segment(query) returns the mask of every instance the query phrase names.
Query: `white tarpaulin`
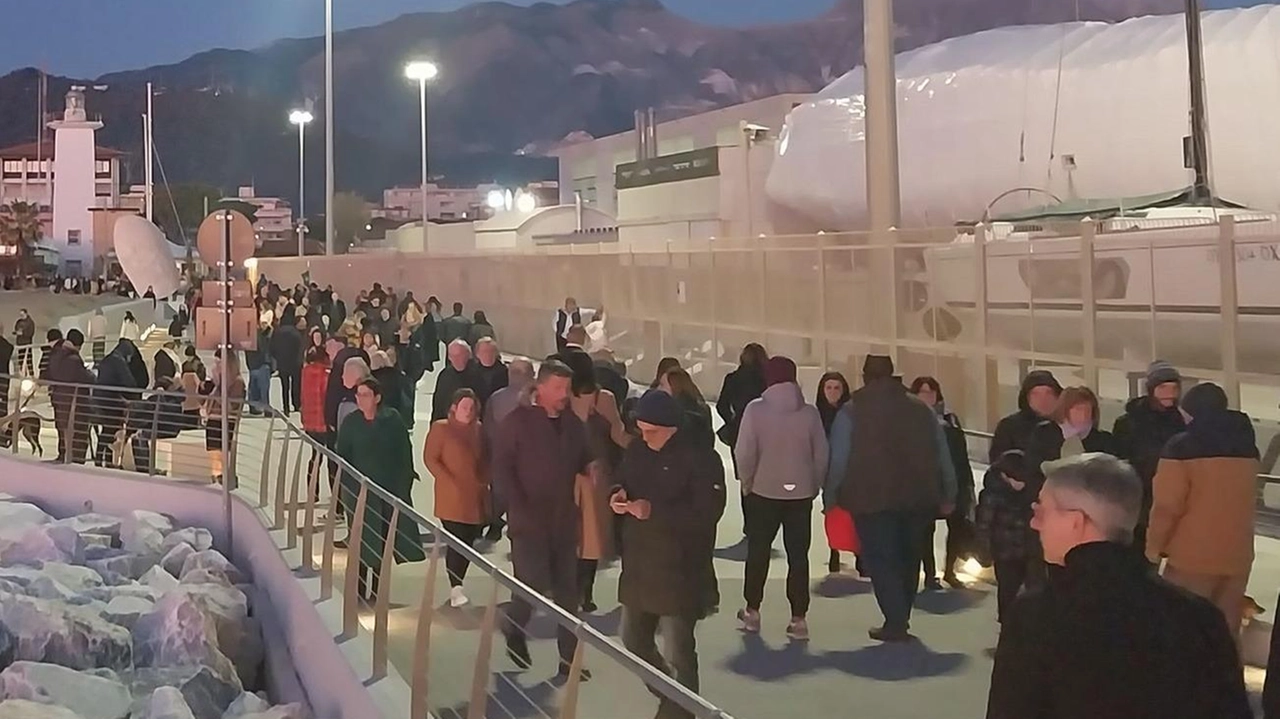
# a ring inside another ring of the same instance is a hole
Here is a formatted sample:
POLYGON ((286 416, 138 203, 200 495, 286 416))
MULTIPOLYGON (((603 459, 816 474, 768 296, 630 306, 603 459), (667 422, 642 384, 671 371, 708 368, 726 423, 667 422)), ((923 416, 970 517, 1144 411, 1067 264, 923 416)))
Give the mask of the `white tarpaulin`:
MULTIPOLYGON (((988 204, 1004 191, 1025 186, 1045 189, 1059 197, 1127 197, 1180 189, 1192 183, 1183 163, 1182 142, 1188 132, 1189 86, 1183 15, 1136 18, 1118 24, 1088 23, 1003 28, 945 41, 898 55, 897 64, 903 226, 940 226, 981 216, 988 204)), ((1203 26, 1213 188, 1218 196, 1261 209, 1280 210, 1280 32, 1280 6, 1204 12, 1203 26)), ((865 227, 866 201, 863 69, 857 67, 792 112, 783 130, 767 185, 768 197, 827 231, 865 227)), ((1000 202, 996 212, 1049 203, 1044 194, 1019 193, 1000 202)))
POLYGON ((171 294, 178 288, 180 279, 170 245, 161 230, 143 217, 131 215, 117 218, 114 230, 116 255, 121 267, 130 281, 140 294, 148 287, 152 288, 157 297, 165 297, 171 294))

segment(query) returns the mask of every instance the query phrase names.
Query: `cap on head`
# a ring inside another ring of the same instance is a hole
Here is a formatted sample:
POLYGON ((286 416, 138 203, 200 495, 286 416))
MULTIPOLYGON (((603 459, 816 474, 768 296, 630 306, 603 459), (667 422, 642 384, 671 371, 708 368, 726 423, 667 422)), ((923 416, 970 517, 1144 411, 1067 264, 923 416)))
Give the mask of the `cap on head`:
POLYGON ((1226 411, 1230 405, 1224 390, 1219 386, 1213 383, 1202 383, 1190 388, 1183 397, 1181 404, 1184 411, 1193 418, 1226 411))
POLYGON ((637 403, 635 413, 636 421, 659 427, 674 428, 680 426, 681 412, 678 402, 671 395, 659 390, 649 390, 637 403))
POLYGON ((868 355, 864 360, 863 371, 864 379, 869 380, 889 378, 894 375, 894 364, 890 356, 882 355, 868 355))
POLYGON ((1161 384, 1172 382, 1181 383, 1182 378, 1178 369, 1168 362, 1163 360, 1156 360, 1150 364, 1147 370, 1145 379, 1147 392, 1149 393, 1156 387, 1161 384))
POLYGON ((778 384, 797 382, 797 367, 794 361, 784 356, 776 356, 767 360, 764 366, 764 375, 766 387, 771 387, 778 384))

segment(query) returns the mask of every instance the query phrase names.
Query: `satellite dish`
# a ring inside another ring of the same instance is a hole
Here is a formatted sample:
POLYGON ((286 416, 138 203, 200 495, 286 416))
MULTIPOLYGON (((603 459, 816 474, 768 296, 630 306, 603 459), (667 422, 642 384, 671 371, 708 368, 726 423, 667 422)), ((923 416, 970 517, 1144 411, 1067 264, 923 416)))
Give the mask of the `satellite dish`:
POLYGON ((137 290, 142 291, 150 285, 157 297, 169 296, 178 289, 180 280, 178 271, 166 237, 158 227, 141 216, 131 215, 118 218, 114 226, 115 248, 117 258, 125 274, 137 290))

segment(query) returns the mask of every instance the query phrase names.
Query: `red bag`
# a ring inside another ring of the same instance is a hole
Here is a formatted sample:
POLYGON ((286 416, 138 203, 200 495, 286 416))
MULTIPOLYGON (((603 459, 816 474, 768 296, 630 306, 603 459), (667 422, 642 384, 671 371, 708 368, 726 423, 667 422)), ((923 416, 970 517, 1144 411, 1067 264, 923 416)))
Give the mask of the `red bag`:
POLYGON ((837 551, 855 553, 860 552, 860 541, 857 534, 853 519, 849 512, 839 507, 832 507, 824 514, 824 524, 829 548, 837 551))

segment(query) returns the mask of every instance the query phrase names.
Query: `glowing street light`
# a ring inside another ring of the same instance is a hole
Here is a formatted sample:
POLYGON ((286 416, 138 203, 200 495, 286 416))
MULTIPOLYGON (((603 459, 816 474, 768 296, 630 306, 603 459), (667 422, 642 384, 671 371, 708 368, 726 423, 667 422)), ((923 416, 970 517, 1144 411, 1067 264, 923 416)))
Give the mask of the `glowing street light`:
POLYGON ((427 61, 415 61, 407 64, 405 68, 405 77, 419 83, 421 114, 421 187, 423 252, 429 252, 428 191, 428 154, 427 131, 427 83, 438 76, 440 70, 434 63, 427 61))
POLYGON ((314 118, 311 112, 304 109, 292 111, 289 116, 289 121, 298 127, 299 149, 299 192, 298 215, 298 255, 302 258, 305 254, 304 240, 305 204, 305 128, 314 118))

